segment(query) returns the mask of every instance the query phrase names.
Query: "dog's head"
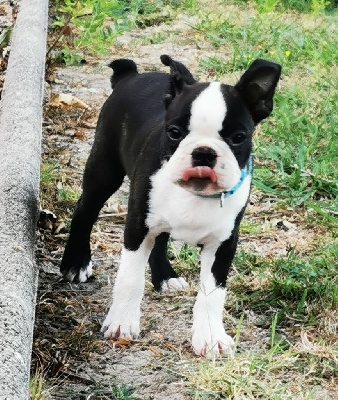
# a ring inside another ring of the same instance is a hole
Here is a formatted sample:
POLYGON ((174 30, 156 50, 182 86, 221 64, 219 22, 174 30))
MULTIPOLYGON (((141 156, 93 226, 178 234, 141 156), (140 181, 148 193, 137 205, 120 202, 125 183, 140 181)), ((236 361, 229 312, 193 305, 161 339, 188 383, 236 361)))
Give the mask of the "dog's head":
POLYGON ((252 149, 252 137, 255 126, 270 114, 273 108, 273 97, 281 72, 281 67, 277 64, 259 59, 254 61, 235 86, 226 85, 219 82, 203 83, 197 82, 183 64, 172 60, 169 56, 161 56, 162 63, 170 67, 171 73, 171 88, 164 101, 167 109, 166 118, 165 157, 169 160, 166 166, 171 180, 175 183, 194 193, 207 196, 226 191, 234 187, 241 177, 241 171, 249 161, 252 149))

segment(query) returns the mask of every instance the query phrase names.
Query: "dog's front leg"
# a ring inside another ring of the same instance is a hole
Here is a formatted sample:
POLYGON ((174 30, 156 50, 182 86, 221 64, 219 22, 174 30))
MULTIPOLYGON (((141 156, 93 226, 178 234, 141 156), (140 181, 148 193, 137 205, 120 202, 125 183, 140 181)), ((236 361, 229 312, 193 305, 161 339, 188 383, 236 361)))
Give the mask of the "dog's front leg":
POLYGON ((219 247, 215 246, 204 246, 201 255, 201 263, 200 286, 193 312, 192 343, 194 351, 197 355, 202 355, 211 358, 215 355, 226 353, 232 355, 234 343, 233 339, 225 333, 223 322, 223 311, 226 294, 226 279, 236 250, 237 242, 237 235, 232 235, 229 239, 223 242, 219 247))
POLYGON ((106 338, 116 338, 121 337, 134 339, 138 337, 140 330, 139 324, 140 318, 140 307, 143 296, 145 281, 145 269, 152 246, 153 242, 147 235, 137 250, 129 250, 123 247, 121 261, 115 282, 113 292, 113 302, 108 313, 101 330, 106 338))

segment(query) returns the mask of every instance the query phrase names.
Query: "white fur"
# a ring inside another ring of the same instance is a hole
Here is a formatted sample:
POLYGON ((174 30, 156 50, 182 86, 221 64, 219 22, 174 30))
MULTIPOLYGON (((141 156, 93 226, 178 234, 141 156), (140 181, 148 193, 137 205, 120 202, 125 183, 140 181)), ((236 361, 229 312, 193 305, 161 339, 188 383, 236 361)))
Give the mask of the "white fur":
POLYGON ((192 166, 191 154, 194 149, 203 146, 208 146, 215 150, 218 156, 216 164, 214 168, 217 178, 218 191, 228 190, 236 184, 240 177, 240 168, 237 161, 230 148, 219 135, 227 111, 226 104, 221 91, 220 83, 214 81, 202 92, 192 104, 191 117, 189 128, 190 132, 182 141, 173 155, 151 178, 152 186, 149 203, 149 213, 146 222, 151 232, 155 235, 164 231, 169 232, 174 239, 182 240, 192 245, 201 244, 206 244, 214 242, 220 243, 230 237, 237 215, 245 205, 250 191, 251 177, 247 176, 238 190, 231 196, 223 200, 222 208, 220 205, 220 199, 202 197, 186 189, 178 184, 184 171, 192 166))
POLYGON ((189 290, 189 284, 184 278, 180 277, 178 278, 171 278, 168 280, 163 282, 162 284, 161 291, 162 293, 169 292, 181 291, 185 291, 189 290))
POLYGON ((191 109, 191 116, 189 130, 192 134, 210 138, 217 136, 217 134, 222 128, 223 121, 226 115, 227 109, 226 104, 221 89, 221 82, 212 82, 196 99, 192 104, 191 109))
POLYGON ((200 289, 198 293, 193 311, 192 344, 194 351, 197 355, 202 355, 211 358, 216 355, 225 353, 232 354, 234 343, 233 339, 225 333, 225 331, 222 320, 224 303, 226 294, 226 289, 221 287, 216 287, 214 275, 210 271, 215 258, 215 247, 204 248, 201 255, 201 266, 200 289))
POLYGON ((175 239, 184 241, 191 245, 202 244, 217 241, 217 243, 221 242, 229 238, 234 227, 235 220, 238 214, 245 205, 249 194, 250 189, 251 177, 247 176, 244 180, 240 188, 231 196, 224 199, 222 208, 220 205, 220 199, 206 198, 198 196, 173 183, 168 177, 166 169, 164 165, 151 179, 152 183, 152 189, 150 194, 149 209, 149 213, 146 222, 151 232, 155 235, 165 231, 169 233, 175 239))
POLYGON ((189 128, 189 133, 181 142, 173 155, 165 166, 168 177, 171 181, 179 185, 182 179, 183 172, 192 165, 191 153, 199 147, 208 147, 214 150, 217 155, 217 161, 214 168, 217 178, 217 184, 209 186, 199 194, 208 195, 217 192, 228 190, 234 186, 238 181, 241 174, 237 160, 228 145, 222 138, 219 133, 222 129, 222 124, 227 110, 225 101, 221 91, 221 84, 218 82, 213 82, 203 91, 192 104, 189 128))
POLYGON ((151 250, 151 242, 147 236, 137 251, 131 251, 124 248, 122 251, 122 256, 114 286, 113 293, 113 302, 101 330, 106 338, 117 336, 128 338, 137 338, 140 331, 139 325, 140 315, 140 306, 143 295, 145 282, 145 269, 151 250), (120 330, 119 335, 115 334, 120 330))
POLYGON ((90 261, 87 266, 85 270, 80 270, 79 278, 79 282, 86 282, 88 278, 90 278, 93 274, 93 266, 92 261, 90 261))

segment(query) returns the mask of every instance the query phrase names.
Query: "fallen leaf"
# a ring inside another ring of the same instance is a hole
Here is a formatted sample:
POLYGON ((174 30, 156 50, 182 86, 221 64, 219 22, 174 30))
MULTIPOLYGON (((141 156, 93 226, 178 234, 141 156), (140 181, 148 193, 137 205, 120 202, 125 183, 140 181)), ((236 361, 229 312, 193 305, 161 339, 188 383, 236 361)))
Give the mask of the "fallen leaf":
POLYGON ((111 343, 123 346, 128 346, 128 348, 131 344, 131 339, 123 338, 121 338, 117 340, 110 340, 111 343))
POLYGON ((150 349, 153 353, 155 357, 159 357, 162 355, 152 346, 150 346, 150 349))
POLYGON ((87 138, 85 132, 82 130, 75 130, 73 137, 73 139, 77 139, 82 141, 86 141, 87 138))
POLYGON ((61 94, 56 94, 52 96, 49 103, 48 104, 49 106, 61 108, 66 109, 70 109, 73 107, 84 109, 90 109, 90 107, 84 102, 78 98, 70 94, 60 93, 61 94))

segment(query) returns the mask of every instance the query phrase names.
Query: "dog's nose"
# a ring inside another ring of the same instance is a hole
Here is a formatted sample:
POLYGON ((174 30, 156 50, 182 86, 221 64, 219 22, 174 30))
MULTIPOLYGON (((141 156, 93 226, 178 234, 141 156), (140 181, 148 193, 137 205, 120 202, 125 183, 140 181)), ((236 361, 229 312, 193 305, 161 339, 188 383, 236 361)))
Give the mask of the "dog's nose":
POLYGON ((217 153, 212 148, 208 147, 199 147, 195 149, 194 149, 191 155, 192 155, 192 163, 193 167, 200 166, 206 166, 212 168, 214 167, 216 163, 217 153))

